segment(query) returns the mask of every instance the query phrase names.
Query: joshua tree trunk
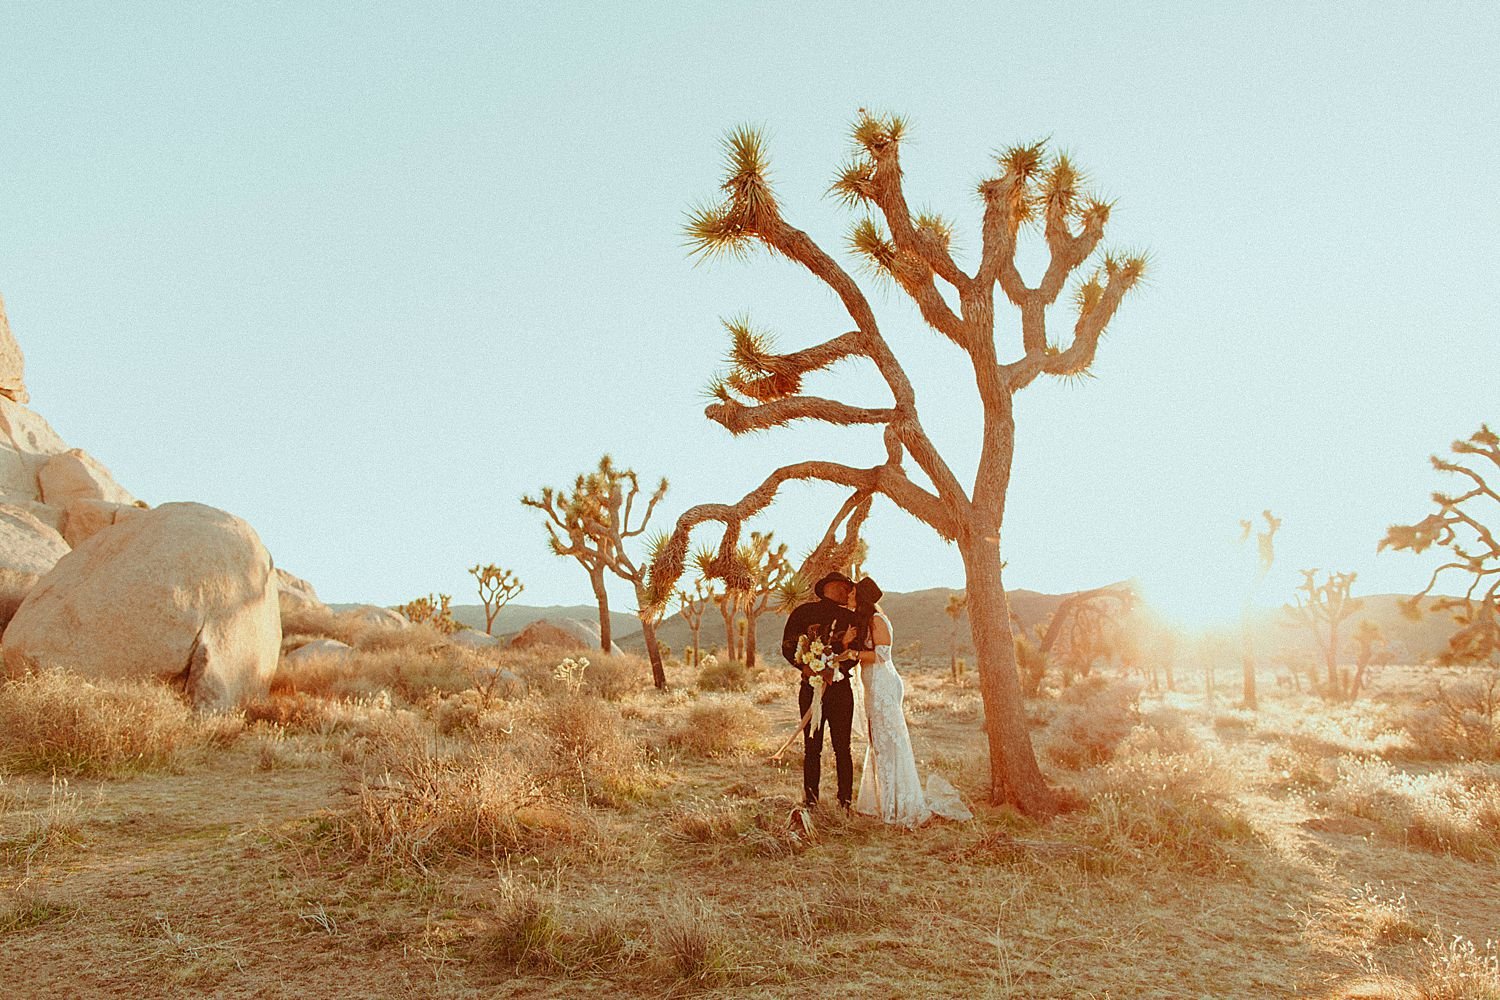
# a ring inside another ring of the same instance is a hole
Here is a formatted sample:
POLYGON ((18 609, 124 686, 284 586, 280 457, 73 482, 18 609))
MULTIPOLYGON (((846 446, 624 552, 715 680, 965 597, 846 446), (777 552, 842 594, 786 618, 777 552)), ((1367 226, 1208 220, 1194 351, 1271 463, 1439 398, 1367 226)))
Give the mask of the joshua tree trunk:
POLYGON ((692 652, 692 662, 694 667, 700 666, 701 657, 700 635, 701 627, 701 623, 694 625, 691 630, 693 647, 692 652))
POLYGON ((1258 709, 1256 682, 1256 662, 1247 614, 1242 626, 1243 702, 1243 708, 1254 711, 1258 709))
POLYGON ((611 652, 612 644, 612 631, 607 592, 605 588, 602 568, 589 574, 599 613, 600 648, 603 653, 607 654, 611 652))
POLYGON ((659 690, 664 689, 666 685, 664 666, 656 634, 656 625, 654 616, 643 610, 640 617, 646 650, 651 667, 654 687, 659 690))
POLYGON ((1016 803, 1023 811, 1033 814, 1048 814, 1056 810, 1056 798, 1040 773, 1029 737, 1016 664, 1008 601, 1002 583, 998 541, 984 537, 987 532, 960 541, 965 572, 971 633, 977 661, 990 755, 1000 766, 991 768, 991 801, 1016 803))
POLYGON ((723 620, 726 639, 725 652, 726 660, 734 660, 738 651, 735 629, 736 607, 727 595, 719 605, 723 620))
POLYGON ((754 669, 756 657, 756 621, 758 617, 758 613, 747 610, 744 619, 745 623, 744 662, 747 669, 754 669))

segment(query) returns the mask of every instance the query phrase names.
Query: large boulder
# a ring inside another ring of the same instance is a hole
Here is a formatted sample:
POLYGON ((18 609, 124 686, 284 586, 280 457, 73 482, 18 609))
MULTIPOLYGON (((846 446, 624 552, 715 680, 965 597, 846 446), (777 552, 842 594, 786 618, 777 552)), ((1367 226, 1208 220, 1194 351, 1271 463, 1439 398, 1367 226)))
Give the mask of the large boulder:
POLYGON ((0 395, 0 503, 35 502, 42 500, 38 477, 41 468, 54 456, 68 451, 68 447, 44 419, 38 414, 5 395, 0 395))
POLYGON ((94 534, 58 561, 21 605, 3 635, 4 663, 10 674, 37 668, 60 668, 95 677, 155 677, 174 683, 200 708, 221 710, 265 693, 278 662, 281 634, 277 585, 270 556, 249 524, 225 512, 196 503, 170 503, 125 519, 94 534))
POLYGON ((321 610, 327 608, 309 582, 292 574, 277 566, 275 571, 278 581, 279 599, 282 610, 321 610))
POLYGON ((345 643, 327 638, 320 638, 307 642, 288 652, 285 656, 286 663, 294 665, 314 660, 326 659, 341 661, 346 660, 353 655, 353 648, 345 643))
POLYGON ((108 527, 127 517, 138 515, 146 508, 140 505, 116 503, 95 498, 80 498, 72 501, 67 505, 62 525, 62 536, 70 546, 76 548, 85 540, 104 528, 108 527))
POLYGON ((29 398, 24 381, 24 357, 10 330, 5 310, 3 297, 0 297, 0 394, 19 403, 27 403, 29 398))
POLYGON ((133 505, 136 499, 118 485, 105 467, 82 449, 71 449, 47 459, 38 471, 38 482, 43 502, 51 506, 67 508, 73 501, 87 499, 122 505, 133 505))
MULTIPOLYGON (((596 625, 570 618, 540 619, 527 625, 509 641, 508 648, 525 649, 540 647, 552 647, 570 650, 600 650, 600 634, 596 625)), ((618 645, 611 643, 610 653, 618 655, 622 653, 618 645)))
POLYGON ((449 641, 457 645, 472 649, 485 649, 499 646, 500 640, 492 635, 470 628, 462 628, 448 637, 449 641))
POLYGON ((410 625, 409 620, 397 611, 387 608, 367 604, 356 606, 347 613, 364 622, 385 627, 404 628, 410 625))
POLYGON ((69 546, 55 528, 40 520, 30 511, 20 506, 0 505, 0 629, 10 619, 44 574, 48 573, 69 550, 69 546))

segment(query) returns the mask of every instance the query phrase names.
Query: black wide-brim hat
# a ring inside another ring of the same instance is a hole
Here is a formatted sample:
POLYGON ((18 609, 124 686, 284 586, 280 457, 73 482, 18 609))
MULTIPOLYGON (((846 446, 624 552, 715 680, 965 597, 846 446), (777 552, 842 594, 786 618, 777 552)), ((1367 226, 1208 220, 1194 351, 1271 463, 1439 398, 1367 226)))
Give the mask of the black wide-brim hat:
POLYGON ((820 599, 824 597, 823 590, 829 584, 835 582, 841 582, 854 587, 854 582, 842 573, 836 571, 828 574, 817 581, 813 588, 814 594, 820 599))
POLYGON ((872 606, 879 602, 884 593, 872 578, 866 577, 857 584, 855 590, 855 597, 859 604, 872 606))

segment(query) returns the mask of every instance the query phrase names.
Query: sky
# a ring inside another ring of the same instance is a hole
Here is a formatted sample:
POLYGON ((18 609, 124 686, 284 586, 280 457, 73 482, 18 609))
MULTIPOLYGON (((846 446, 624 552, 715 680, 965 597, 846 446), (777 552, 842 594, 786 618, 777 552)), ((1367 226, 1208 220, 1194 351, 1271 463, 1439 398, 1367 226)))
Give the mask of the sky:
MULTIPOLYGON (((703 388, 723 361, 722 317, 745 313, 793 350, 850 328, 834 297, 810 275, 769 256, 697 266, 683 248, 684 211, 716 193, 724 132, 746 122, 766 130, 776 193, 788 218, 838 254, 854 215, 826 195, 858 107, 901 112, 913 123, 903 154, 909 200, 953 217, 963 263, 978 247, 977 184, 1002 146, 1049 137, 1116 206, 1106 244, 1150 251, 1152 272, 1113 320, 1090 381, 1033 384, 1017 398, 1017 449, 1002 544, 1007 586, 1060 592, 1137 576, 1190 602, 1236 557, 1237 521, 1268 507, 1284 520, 1265 601, 1288 598, 1300 567, 1358 571, 1357 592, 1409 592, 1423 585, 1431 560, 1375 550, 1387 524, 1420 519, 1443 481, 1426 459, 1487 421, 1498 423, 1500 167, 1500 8, 1492 4, 942 4, 850 3, 246 4, 0 3, 0 283, 37 411, 145 501, 205 501, 248 519, 281 565, 311 581, 326 600, 394 603, 435 591, 473 602, 469 565, 494 562, 518 572, 529 604, 589 603, 585 573, 548 552, 541 516, 518 498, 545 485, 565 486, 606 452, 647 479, 670 478, 661 526, 698 501, 735 501, 781 463, 817 457, 874 465, 882 456, 878 430, 798 426, 736 440, 703 417, 703 388)), ((975 469, 979 407, 965 361, 893 290, 866 282, 885 334, 915 382, 922 422, 963 480, 975 469)), ((888 591, 963 585, 958 551, 882 500, 867 525, 871 571, 888 591)), ((843 498, 833 487, 792 486, 753 524, 805 551, 843 498)), ((871 369, 846 364, 809 388, 872 406, 885 401, 871 369)), ((1016 317, 1001 306, 1002 357, 1019 352, 1016 317)), ((616 608, 634 606, 625 584, 612 584, 616 608)))

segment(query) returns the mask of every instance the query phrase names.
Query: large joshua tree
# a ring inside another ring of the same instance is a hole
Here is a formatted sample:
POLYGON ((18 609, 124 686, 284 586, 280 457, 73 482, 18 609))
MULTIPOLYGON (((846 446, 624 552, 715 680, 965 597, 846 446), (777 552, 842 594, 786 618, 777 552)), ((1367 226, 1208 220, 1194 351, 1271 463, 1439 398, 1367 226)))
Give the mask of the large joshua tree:
POLYGON ((1431 609, 1450 611, 1458 625, 1439 661, 1446 664, 1479 664, 1500 662, 1500 539, 1500 437, 1485 424, 1467 439, 1450 445, 1457 458, 1449 460, 1433 455, 1430 460, 1436 470, 1469 479, 1461 493, 1432 493, 1432 501, 1437 509, 1415 524, 1391 526, 1378 547, 1420 553, 1433 546, 1446 550, 1445 561, 1433 571, 1426 586, 1406 602, 1409 613, 1420 615, 1422 604, 1442 578, 1463 588, 1463 597, 1431 597, 1431 609))
POLYGON ((742 256, 759 245, 802 266, 837 295, 854 328, 809 347, 783 353, 744 319, 729 320, 731 371, 711 384, 707 416, 736 435, 805 420, 883 428, 885 460, 865 469, 818 458, 782 466, 735 504, 705 503, 685 512, 656 560, 657 593, 667 594, 683 568, 691 530, 706 521, 722 522, 725 530, 713 571, 719 577, 735 577, 734 555, 742 522, 769 505, 785 482, 814 479, 851 491, 802 572, 846 564, 874 495, 881 495, 958 546, 965 573, 972 637, 978 660, 991 764, 991 798, 1033 814, 1047 814, 1059 804, 1037 764, 1022 712, 1005 590, 1001 578, 1000 538, 1015 442, 1014 395, 1040 377, 1073 378, 1088 372, 1108 322, 1146 268, 1143 255, 1096 254, 1110 215, 1110 203, 1084 195, 1081 176, 1067 157, 1047 154, 1043 142, 1013 147, 998 155, 998 169, 977 184, 983 212, 978 260, 965 272, 953 253, 953 226, 940 216, 910 211, 899 157, 907 126, 902 118, 860 112, 852 128, 853 157, 833 181, 832 192, 865 215, 853 224, 847 239, 852 255, 913 299, 925 322, 970 362, 982 409, 982 443, 975 480, 965 488, 921 424, 916 391, 881 330, 867 296, 842 265, 786 217, 768 181, 766 142, 754 129, 735 129, 724 141, 728 168, 721 199, 692 211, 686 230, 691 248, 699 257, 742 256), (865 407, 804 393, 804 377, 852 358, 870 363, 891 396, 888 406, 865 407), (1017 266, 1019 236, 1025 228, 1038 230, 1051 256, 1038 283, 1028 285, 1017 266), (1019 351, 1002 352, 997 341, 996 290, 1019 312, 1019 351), (1067 339, 1048 332, 1048 312, 1071 282, 1076 315, 1067 339), (920 479, 907 474, 907 459, 916 464, 920 479))
POLYGON ((641 490, 637 474, 631 469, 619 469, 606 454, 595 471, 577 477, 572 493, 545 487, 537 497, 523 496, 521 502, 546 513, 550 547, 556 555, 575 558, 588 572, 599 609, 601 651, 610 652, 612 641, 608 599, 604 583, 606 570, 632 584, 637 596, 637 611, 656 688, 665 688, 664 666, 654 630, 665 603, 654 598, 649 589, 647 562, 636 563, 627 552, 627 542, 644 533, 654 511, 669 486, 665 477, 640 506, 641 490))

